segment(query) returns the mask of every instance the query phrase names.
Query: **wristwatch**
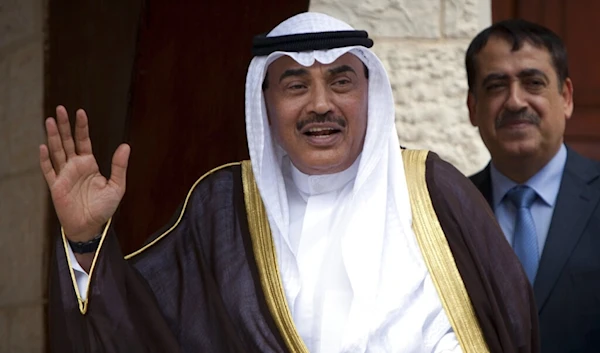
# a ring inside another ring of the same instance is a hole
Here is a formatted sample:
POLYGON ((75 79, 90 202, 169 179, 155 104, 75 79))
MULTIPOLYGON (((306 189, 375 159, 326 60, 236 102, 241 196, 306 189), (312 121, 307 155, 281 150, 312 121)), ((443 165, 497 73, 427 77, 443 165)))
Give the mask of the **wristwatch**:
POLYGON ((90 240, 85 242, 73 242, 69 240, 68 241, 73 252, 78 254, 93 253, 97 250, 100 242, 102 238, 102 234, 98 234, 97 236, 90 240))

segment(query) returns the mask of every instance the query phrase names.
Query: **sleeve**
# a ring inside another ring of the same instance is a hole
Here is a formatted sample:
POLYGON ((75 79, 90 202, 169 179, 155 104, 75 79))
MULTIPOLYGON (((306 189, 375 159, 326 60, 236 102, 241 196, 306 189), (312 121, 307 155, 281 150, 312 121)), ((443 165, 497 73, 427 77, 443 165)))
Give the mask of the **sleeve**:
MULTIPOLYGON (((50 272, 48 315, 50 348, 52 352, 178 352, 182 351, 205 352, 252 352, 245 347, 256 337, 240 336, 238 322, 231 320, 231 314, 238 315, 236 307, 224 301, 224 297, 237 299, 236 293, 242 293, 246 302, 255 295, 251 272, 240 278, 239 269, 249 271, 245 266, 246 246, 239 233, 247 221, 243 206, 244 200, 239 167, 229 168, 222 167, 220 171, 206 174, 193 185, 184 201, 169 223, 149 238, 146 244, 136 252, 123 257, 114 228, 109 222, 104 230, 89 272, 87 283, 73 260, 66 239, 62 235, 56 238, 50 272)), ((268 338, 269 331, 265 328, 256 336, 268 338)), ((249 320, 257 326, 255 314, 249 320)), ((273 344, 273 338, 265 346, 273 344)))
POLYGON ((67 255, 71 264, 71 268, 74 274, 78 290, 82 299, 85 300, 87 296, 87 291, 89 280, 89 276, 87 272, 81 267, 74 254, 70 245, 71 244, 66 244, 67 250, 67 255))
POLYGON ((57 352, 179 352, 178 343, 162 315, 153 293, 144 279, 122 256, 117 239, 109 223, 104 231, 102 239, 88 276, 82 271, 69 248, 68 243, 63 236, 57 237, 53 265, 51 270, 49 292, 49 336, 51 351, 57 352))
POLYGON ((532 289, 519 261, 504 236, 489 205, 471 181, 450 164, 442 160, 435 153, 430 153, 427 162, 427 184, 434 208, 447 239, 459 271, 464 282, 487 343, 491 352, 539 352, 539 340, 538 317, 532 289))

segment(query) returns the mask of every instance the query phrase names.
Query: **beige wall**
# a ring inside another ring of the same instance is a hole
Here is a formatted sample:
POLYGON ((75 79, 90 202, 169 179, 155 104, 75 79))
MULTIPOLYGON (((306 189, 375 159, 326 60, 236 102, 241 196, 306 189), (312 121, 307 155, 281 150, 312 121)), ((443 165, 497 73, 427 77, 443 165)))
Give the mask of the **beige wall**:
POLYGON ((401 143, 408 148, 426 148, 434 151, 459 168, 464 173, 469 174, 481 169, 488 160, 489 156, 479 137, 477 130, 470 125, 465 104, 467 87, 464 65, 464 54, 471 39, 491 22, 491 0, 311 0, 310 10, 325 13, 344 20, 358 29, 366 29, 375 42, 373 49, 384 63, 392 82, 396 104, 396 122, 401 143))
POLYGON ((43 272, 45 240, 44 228, 46 204, 46 189, 38 167, 38 144, 42 141, 43 125, 42 113, 43 91, 43 0, 0 0, 0 352, 21 353, 43 352, 43 315, 45 270, 43 272))

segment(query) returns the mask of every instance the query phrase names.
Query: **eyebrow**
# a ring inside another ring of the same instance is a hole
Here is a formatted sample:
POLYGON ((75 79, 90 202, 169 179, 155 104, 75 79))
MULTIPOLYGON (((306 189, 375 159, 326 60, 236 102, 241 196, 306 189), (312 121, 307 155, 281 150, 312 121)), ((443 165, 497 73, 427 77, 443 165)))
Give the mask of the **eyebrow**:
POLYGON ((351 72, 355 74, 356 74, 355 70, 351 67, 348 65, 341 65, 341 66, 329 69, 328 72, 331 75, 336 75, 347 72, 351 72))
MULTIPOLYGON (((518 78, 523 78, 539 76, 543 78, 545 81, 549 81, 547 75, 543 71, 533 68, 525 69, 519 72, 517 75, 518 78)), ((508 80, 510 75, 497 73, 493 73, 486 76, 482 82, 483 87, 491 81, 500 80, 508 80)))
MULTIPOLYGON (((302 67, 298 69, 288 69, 280 76, 279 81, 280 82, 288 77, 297 76, 304 76, 308 75, 308 71, 302 67)), ((334 76, 332 75, 337 75, 346 72, 351 72, 356 74, 354 69, 348 65, 343 65, 329 69, 328 70, 328 74, 334 76)))
POLYGON ((482 82, 482 86, 486 86, 489 82, 497 80, 508 80, 509 78, 510 77, 506 74, 493 73, 488 75, 487 75, 482 82))
POLYGON ((298 68, 300 69, 289 69, 287 70, 280 76, 279 81, 281 84, 281 81, 288 77, 295 76, 304 76, 308 75, 308 71, 307 70, 303 68, 298 68))
POLYGON ((528 69, 526 69, 521 71, 517 76, 520 78, 529 77, 539 76, 543 78, 546 81, 548 81, 548 78, 545 73, 538 69, 532 68, 528 69))

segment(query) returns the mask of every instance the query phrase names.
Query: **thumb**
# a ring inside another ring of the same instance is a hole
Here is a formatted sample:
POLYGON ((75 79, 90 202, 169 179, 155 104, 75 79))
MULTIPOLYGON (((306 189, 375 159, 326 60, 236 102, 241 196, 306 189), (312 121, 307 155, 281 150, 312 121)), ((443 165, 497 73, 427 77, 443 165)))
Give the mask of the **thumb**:
POLYGON ((121 144, 117 149, 114 154, 112 160, 111 169, 111 173, 110 182, 123 191, 124 191, 126 183, 126 175, 130 153, 130 146, 127 144, 121 144))

